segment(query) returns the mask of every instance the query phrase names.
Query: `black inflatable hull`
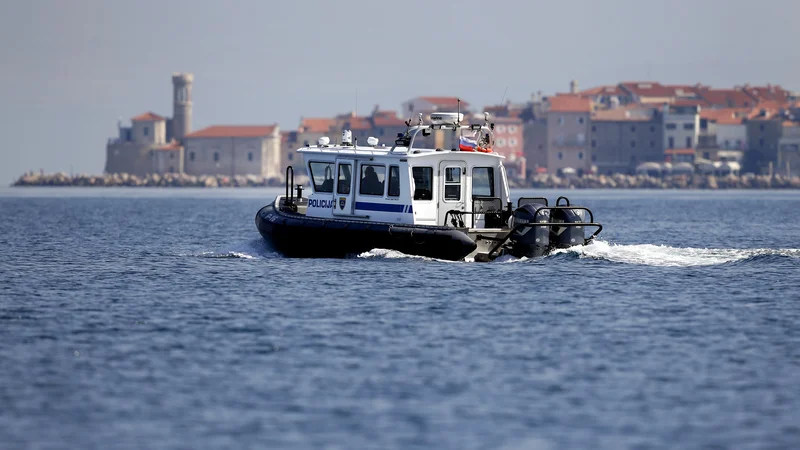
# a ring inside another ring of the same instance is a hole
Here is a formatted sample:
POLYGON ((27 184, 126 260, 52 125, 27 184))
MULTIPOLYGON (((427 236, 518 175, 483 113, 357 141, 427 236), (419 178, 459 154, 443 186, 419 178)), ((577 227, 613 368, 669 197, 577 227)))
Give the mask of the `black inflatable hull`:
POLYGON ((319 257, 332 257, 337 258, 365 252, 377 248, 394 250, 407 254, 455 261, 463 259, 477 249, 477 244, 465 233, 454 228, 377 223, 354 220, 324 219, 306 217, 300 214, 288 213, 276 209, 273 203, 262 208, 256 215, 255 221, 260 234, 278 251, 286 256, 314 258, 319 257))

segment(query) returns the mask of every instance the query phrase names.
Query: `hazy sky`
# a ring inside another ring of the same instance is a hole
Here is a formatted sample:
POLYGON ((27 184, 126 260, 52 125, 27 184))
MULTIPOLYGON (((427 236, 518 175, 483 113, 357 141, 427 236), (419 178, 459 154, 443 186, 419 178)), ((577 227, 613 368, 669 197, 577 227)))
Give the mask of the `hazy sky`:
POLYGON ((141 0, 0 0, 0 133, 0 185, 5 185, 27 170, 102 173, 106 139, 116 134, 116 122, 149 110, 171 116, 171 72, 194 72, 194 129, 213 124, 279 123, 283 129, 296 128, 300 116, 325 116, 354 109, 357 95, 359 112, 367 112, 376 104, 396 110, 404 100, 419 95, 457 95, 477 106, 499 103, 507 89, 506 98, 520 102, 539 89, 546 93, 565 91, 572 77, 584 88, 624 80, 650 79, 672 83, 706 83, 721 87, 742 83, 779 83, 790 89, 800 89, 800 57, 797 20, 800 15, 800 1, 702 0, 645 1, 641 0, 501 1, 395 1, 141 0))

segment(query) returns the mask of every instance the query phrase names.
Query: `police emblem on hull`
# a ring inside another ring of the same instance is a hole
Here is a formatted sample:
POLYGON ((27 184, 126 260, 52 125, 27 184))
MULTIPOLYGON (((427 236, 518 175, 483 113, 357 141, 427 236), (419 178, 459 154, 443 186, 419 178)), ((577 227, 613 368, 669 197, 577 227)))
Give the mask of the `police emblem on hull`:
POLYGON ((343 210, 346 204, 347 197, 340 197, 339 200, 339 205, 341 210, 343 210))

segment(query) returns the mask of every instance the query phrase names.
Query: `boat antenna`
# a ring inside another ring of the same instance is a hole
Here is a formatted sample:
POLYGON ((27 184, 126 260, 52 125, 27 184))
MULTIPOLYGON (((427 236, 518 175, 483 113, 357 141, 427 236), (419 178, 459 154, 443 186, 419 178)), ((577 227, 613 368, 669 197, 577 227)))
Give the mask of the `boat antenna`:
POLYGON ((460 137, 463 136, 463 131, 460 126, 460 98, 457 98, 457 123, 459 130, 459 135, 460 137))

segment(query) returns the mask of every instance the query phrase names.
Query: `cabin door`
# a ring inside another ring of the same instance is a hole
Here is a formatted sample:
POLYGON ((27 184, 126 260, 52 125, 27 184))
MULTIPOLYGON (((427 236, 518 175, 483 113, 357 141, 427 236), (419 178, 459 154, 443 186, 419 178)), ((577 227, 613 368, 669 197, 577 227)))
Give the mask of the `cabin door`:
MULTIPOLYGON (((448 211, 466 211, 466 163, 463 161, 442 161, 439 166, 439 192, 440 198, 438 199, 439 209, 438 225, 453 225, 452 220, 453 214, 447 215, 448 211)), ((462 214, 463 221, 465 226, 469 227, 471 223, 470 217, 462 214)))
POLYGON ((335 177, 334 202, 332 211, 334 215, 341 216, 349 216, 353 215, 354 199, 354 179, 353 172, 355 165, 354 160, 350 159, 336 159, 335 177))

